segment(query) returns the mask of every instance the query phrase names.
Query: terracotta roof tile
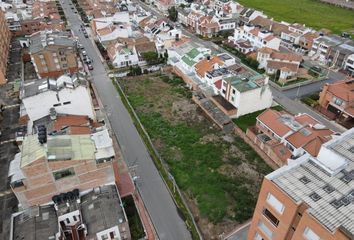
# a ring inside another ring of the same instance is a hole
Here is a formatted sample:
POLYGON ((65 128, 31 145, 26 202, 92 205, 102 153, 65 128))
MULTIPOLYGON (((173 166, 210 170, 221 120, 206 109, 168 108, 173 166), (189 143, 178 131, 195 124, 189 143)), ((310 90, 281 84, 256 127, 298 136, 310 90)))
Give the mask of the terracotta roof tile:
POLYGON ((271 58, 275 59, 291 61, 301 62, 302 60, 302 56, 298 54, 290 53, 279 52, 273 51, 271 55, 271 58))
POLYGON ((317 136, 311 140, 303 147, 306 152, 307 152, 314 157, 318 157, 317 156, 322 145, 323 144, 331 139, 331 137, 327 137, 317 136))
POLYGON ((211 60, 205 59, 204 59, 197 63, 195 67, 196 71, 199 76, 204 77, 205 73, 208 71, 212 71, 215 64, 223 65, 225 63, 217 56, 215 56, 210 59, 211 60))
POLYGON ((329 84, 328 89, 328 91, 337 97, 347 102, 351 102, 354 101, 354 79, 352 79, 348 81, 343 81, 332 84, 329 84))
POLYGON ((292 63, 282 62, 278 61, 274 61, 268 60, 267 63, 267 68, 274 69, 280 69, 285 67, 293 72, 297 72, 298 70, 298 64, 292 63))
POLYGON ((308 126, 292 134, 285 139, 296 148, 298 148, 304 146, 315 138, 318 137, 327 137, 333 134, 333 131, 332 131, 328 129, 316 129, 312 127, 308 126))
POLYGON ((88 126, 90 125, 90 121, 88 117, 87 116, 75 115, 69 115, 65 116, 58 116, 56 120, 53 125, 53 130, 59 131, 65 127, 76 126, 88 126))
POLYGON ((269 128, 280 137, 282 137, 292 129, 279 121, 281 115, 286 114, 285 112, 280 112, 270 109, 269 109, 265 111, 258 116, 257 119, 269 128))

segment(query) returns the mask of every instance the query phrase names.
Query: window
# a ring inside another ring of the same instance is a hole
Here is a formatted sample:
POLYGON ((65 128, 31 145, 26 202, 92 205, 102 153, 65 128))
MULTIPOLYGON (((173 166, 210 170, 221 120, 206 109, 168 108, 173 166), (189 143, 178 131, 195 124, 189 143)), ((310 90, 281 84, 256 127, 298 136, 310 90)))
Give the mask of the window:
POLYGON ((234 89, 232 89, 232 93, 235 94, 236 92, 236 90, 234 89))
POLYGON ((53 107, 61 106, 61 103, 56 103, 58 104, 53 104, 53 107))
POLYGON ((77 221, 77 218, 74 214, 73 219, 75 221, 77 221))
POLYGON ((223 94, 226 94, 226 90, 224 88, 222 91, 223 94))
POLYGON ((278 226, 279 222, 279 221, 269 210, 265 208, 263 211, 263 215, 276 227, 278 226))
POLYGON ((260 234, 256 232, 256 236, 255 234, 254 240, 264 240, 260 235, 260 234))
POLYGON ((272 239, 273 233, 263 222, 259 221, 258 224, 259 229, 261 229, 264 234, 270 239, 272 239))
POLYGON ((68 102, 64 102, 63 105, 66 105, 71 104, 71 101, 66 101, 68 102))
POLYGON ((334 97, 333 100, 336 105, 341 106, 343 104, 343 100, 342 100, 338 98, 334 97))
POLYGON ((64 68, 67 68, 69 66, 66 64, 62 64, 63 69, 64 68))
POLYGON ((282 214, 284 210, 284 205, 274 196, 270 193, 268 193, 267 198, 266 200, 268 204, 272 206, 278 213, 282 214))
POLYGON ((66 218, 67 225, 68 224, 70 224, 70 222, 69 218, 66 218))
POLYGON ((308 227, 306 227, 306 228, 303 235, 304 235, 305 239, 310 240, 320 240, 320 237, 308 227))
POLYGON ((53 173, 53 175, 55 179, 55 180, 59 180, 66 177, 74 176, 75 174, 74 169, 72 168, 68 168, 70 169, 61 170, 53 173))
POLYGON ((109 239, 107 234, 105 234, 101 236, 101 240, 108 240, 109 239))

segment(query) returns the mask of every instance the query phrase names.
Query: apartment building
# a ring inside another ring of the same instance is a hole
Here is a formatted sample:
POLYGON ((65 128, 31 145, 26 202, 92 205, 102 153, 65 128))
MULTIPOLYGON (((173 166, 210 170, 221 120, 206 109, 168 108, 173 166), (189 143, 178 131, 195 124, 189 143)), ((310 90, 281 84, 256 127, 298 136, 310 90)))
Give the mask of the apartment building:
POLYGON ((76 42, 69 36, 71 35, 61 32, 45 31, 41 31, 31 35, 30 40, 30 45, 29 49, 32 61, 34 65, 37 74, 39 78, 43 78, 47 77, 56 78, 61 76, 64 74, 72 74, 78 72, 78 60, 77 55, 76 42))
POLYGON ((233 36, 228 37, 228 42, 237 45, 237 42, 242 41, 242 42, 246 41, 250 43, 251 46, 252 44, 253 50, 254 50, 266 47, 276 50, 279 50, 279 48, 281 40, 277 37, 271 32, 267 30, 262 30, 261 28, 249 24, 242 26, 236 28, 233 36))
POLYGON ((354 56, 354 41, 350 40, 338 46, 333 47, 328 57, 328 63, 331 68, 338 69, 346 69, 346 65, 347 67, 350 63, 350 59, 354 56), (349 59, 349 63, 348 65, 348 61, 349 59))
POLYGON ((354 79, 350 79, 352 80, 347 80, 341 81, 331 84, 326 83, 323 87, 322 91, 320 93, 319 106, 319 110, 323 113, 328 117, 336 120, 343 125, 349 128, 354 127, 354 79))
POLYGON ((9 240, 13 240, 20 239, 24 240, 41 239, 78 239, 85 240, 93 239, 102 240, 109 239, 130 240, 131 238, 128 220, 116 185, 106 185, 91 189, 81 195, 76 189, 53 197, 53 203, 48 205, 40 206, 35 206, 13 214, 9 240))
POLYGON ((0 85, 4 84, 7 82, 6 77, 6 70, 7 66, 8 56, 10 45, 11 36, 9 28, 8 28, 5 16, 5 14, 0 8, 0 85))
POLYGON ((270 239, 277 240, 296 240, 300 239, 313 240, 318 240, 322 239, 331 240, 348 240, 354 238, 354 216, 352 212, 352 207, 354 196, 354 144, 354 128, 353 128, 322 145, 318 155, 316 158, 306 154, 293 164, 280 168, 269 174, 264 178, 248 235, 248 239, 266 240, 270 239))
POLYGON ((115 152, 112 139, 109 135, 108 130, 103 126, 90 122, 87 116, 67 115, 61 115, 53 119, 51 114, 50 117, 41 119, 34 124, 35 133, 24 137, 23 141, 20 147, 20 151, 11 162, 9 171, 10 183, 12 189, 22 207, 25 208, 36 205, 46 204, 52 201, 52 196, 77 189, 81 192, 107 184, 114 183, 117 169, 117 160, 119 156, 115 152))
POLYGON ((334 133, 312 117, 305 113, 296 115, 292 115, 284 111, 278 111, 269 109, 258 115, 255 126, 247 130, 246 135, 261 149, 271 158, 273 162, 279 166, 283 166, 289 164, 293 161, 297 161, 299 157, 305 154, 309 154, 314 157, 316 157, 322 144, 330 140, 334 133))
POLYGON ((309 54, 312 58, 313 59, 318 61, 322 64, 327 64, 327 61, 330 54, 332 50, 335 46, 339 46, 346 40, 338 36, 332 35, 334 36, 319 36, 318 38, 314 39, 311 50, 310 50, 309 54))

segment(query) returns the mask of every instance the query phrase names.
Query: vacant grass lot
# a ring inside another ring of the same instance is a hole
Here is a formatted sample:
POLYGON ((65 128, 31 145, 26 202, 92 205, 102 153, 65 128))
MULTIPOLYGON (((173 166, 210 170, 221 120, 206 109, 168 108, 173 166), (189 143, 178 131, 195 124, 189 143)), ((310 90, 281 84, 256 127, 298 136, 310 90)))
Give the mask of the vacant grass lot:
POLYGON ((257 154, 245 143, 238 137, 234 135, 226 135, 212 125, 199 111, 194 103, 190 99, 190 91, 184 88, 182 79, 174 77, 161 76, 149 77, 142 76, 138 78, 128 78, 119 81, 121 85, 160 154, 167 163, 179 186, 184 193, 200 227, 206 239, 211 239, 224 231, 229 230, 252 216, 261 182, 264 175, 272 171, 257 154))
POLYGON ((305 24, 318 30, 322 28, 327 28, 338 34, 344 31, 354 33, 354 11, 345 9, 313 0, 236 0, 242 5, 264 11, 264 13, 278 21, 296 22, 305 24))

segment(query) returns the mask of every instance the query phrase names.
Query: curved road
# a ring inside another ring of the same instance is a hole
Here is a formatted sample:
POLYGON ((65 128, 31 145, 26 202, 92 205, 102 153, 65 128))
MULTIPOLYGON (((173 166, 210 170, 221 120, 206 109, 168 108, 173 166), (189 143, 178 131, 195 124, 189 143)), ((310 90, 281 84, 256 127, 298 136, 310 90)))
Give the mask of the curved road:
POLYGON ((94 70, 91 72, 95 86, 99 94, 100 99, 105 106, 106 110, 112 129, 116 135, 122 150, 122 155, 129 166, 137 165, 136 174, 139 178, 139 188, 142 198, 156 230, 159 239, 164 240, 190 240, 191 236, 184 222, 179 215, 176 207, 150 156, 132 121, 128 112, 125 108, 102 63, 97 49, 89 38, 85 38, 80 30, 81 21, 78 15, 70 8, 74 5, 69 5, 69 1, 61 1, 61 2, 67 18, 71 24, 71 29, 79 39, 80 43, 84 46, 88 55, 93 61, 94 70))

